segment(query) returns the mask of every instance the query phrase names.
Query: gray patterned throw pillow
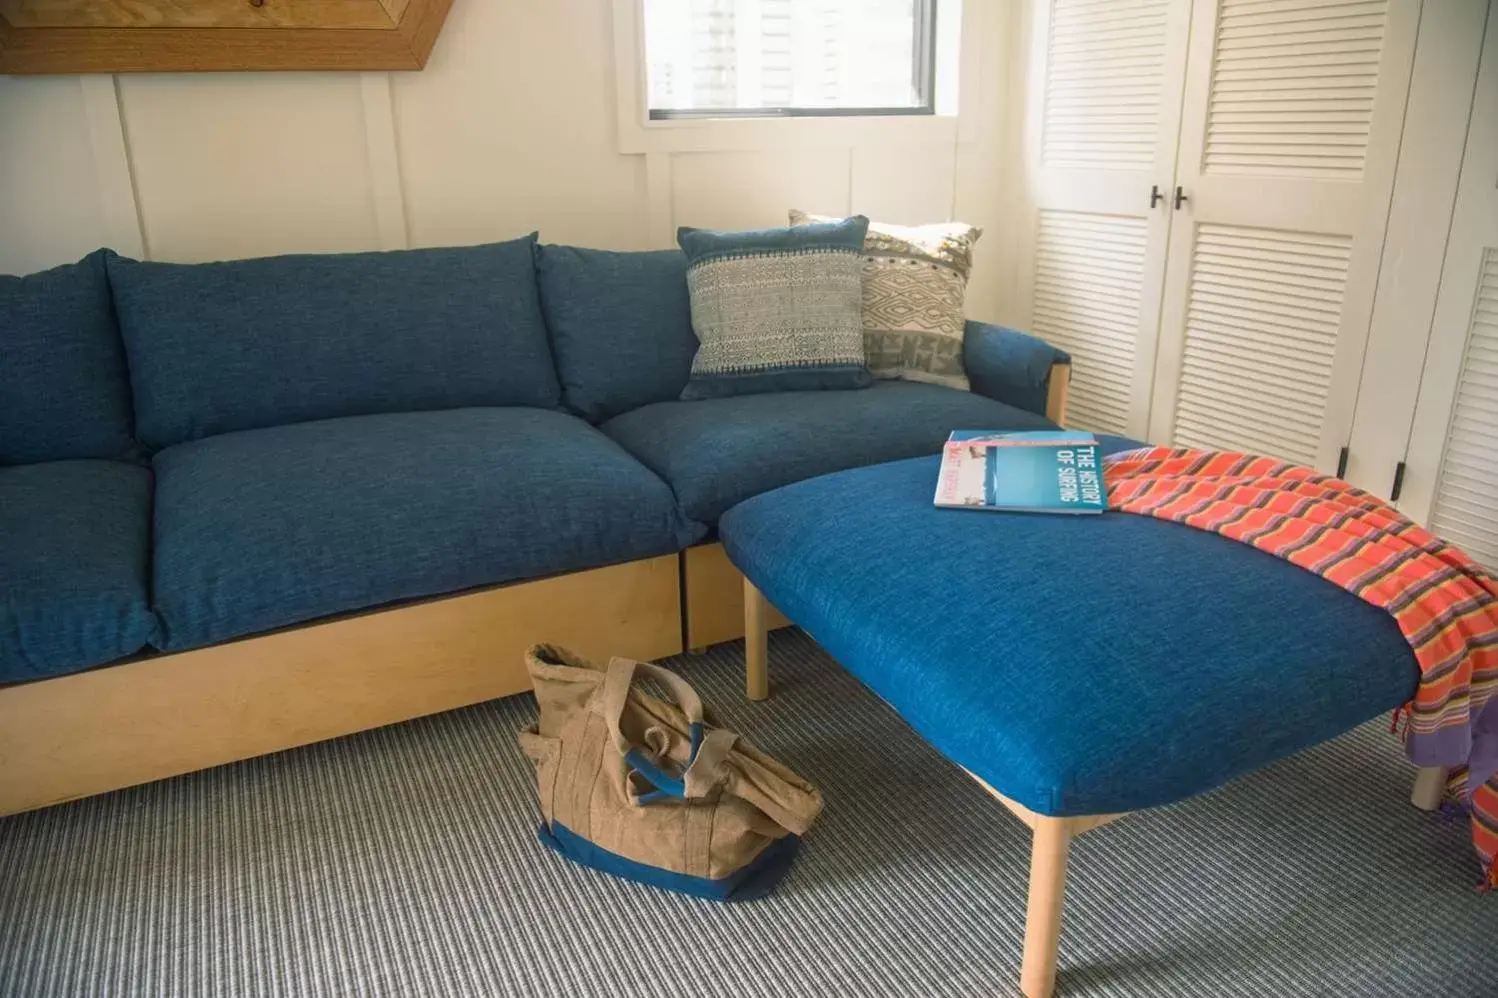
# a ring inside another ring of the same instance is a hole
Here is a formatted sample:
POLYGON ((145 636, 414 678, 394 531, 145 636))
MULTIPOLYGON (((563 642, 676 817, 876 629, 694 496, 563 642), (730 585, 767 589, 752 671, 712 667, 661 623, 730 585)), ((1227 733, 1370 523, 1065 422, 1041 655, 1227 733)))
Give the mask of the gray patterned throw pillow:
POLYGON ((776 391, 866 387, 872 380, 865 363, 861 313, 860 255, 869 222, 863 215, 799 227, 746 232, 720 232, 682 227, 677 238, 688 260, 687 278, 693 328, 700 343, 682 399, 687 400, 776 391))
MULTIPOLYGON (((862 270, 862 318, 867 364, 874 377, 903 379, 939 384, 966 390, 970 387, 963 364, 964 310, 965 291, 971 268, 972 246, 983 233, 979 227, 956 222, 917 226, 870 223, 863 247, 862 270)), ((788 215, 793 226, 821 223, 828 219, 792 209, 788 215)))

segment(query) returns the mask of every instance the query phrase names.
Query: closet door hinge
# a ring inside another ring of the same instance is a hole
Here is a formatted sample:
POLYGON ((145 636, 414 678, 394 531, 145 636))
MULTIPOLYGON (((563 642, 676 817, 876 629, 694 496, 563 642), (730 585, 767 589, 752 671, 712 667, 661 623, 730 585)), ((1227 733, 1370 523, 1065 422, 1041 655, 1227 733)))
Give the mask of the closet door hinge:
POLYGON ((1340 479, 1345 478, 1349 457, 1349 446, 1344 446, 1340 449, 1335 476, 1340 479))
POLYGON ((1400 461, 1396 466, 1393 482, 1389 498, 1389 502, 1397 502, 1401 494, 1406 465, 1405 461, 1400 461))

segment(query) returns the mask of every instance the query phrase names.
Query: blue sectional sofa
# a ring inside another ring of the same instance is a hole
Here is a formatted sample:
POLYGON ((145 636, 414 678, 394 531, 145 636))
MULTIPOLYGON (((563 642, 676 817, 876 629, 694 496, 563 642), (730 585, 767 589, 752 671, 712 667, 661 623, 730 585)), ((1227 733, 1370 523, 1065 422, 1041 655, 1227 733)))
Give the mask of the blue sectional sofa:
POLYGON ((974 392, 896 381, 865 389, 678 401, 696 348, 680 252, 619 253, 537 244, 535 236, 486 246, 185 264, 133 261, 101 249, 76 264, 0 282, 0 681, 0 791, 0 814, 526 688, 506 644, 552 637, 598 653, 665 654, 682 647, 684 550, 711 540, 718 516, 743 498, 826 472, 935 452, 953 427, 1047 427, 1067 357, 1034 338, 994 326, 970 322, 965 350, 974 392), (645 594, 639 576, 605 575, 607 566, 664 564, 645 594), (283 679, 291 688, 271 706, 249 691, 283 679), (100 753, 139 755, 139 765, 94 766, 100 753), (632 621, 645 617, 659 639, 642 643, 632 621), (409 610, 441 596, 445 610, 409 610), (372 639, 386 612, 401 616, 372 639))

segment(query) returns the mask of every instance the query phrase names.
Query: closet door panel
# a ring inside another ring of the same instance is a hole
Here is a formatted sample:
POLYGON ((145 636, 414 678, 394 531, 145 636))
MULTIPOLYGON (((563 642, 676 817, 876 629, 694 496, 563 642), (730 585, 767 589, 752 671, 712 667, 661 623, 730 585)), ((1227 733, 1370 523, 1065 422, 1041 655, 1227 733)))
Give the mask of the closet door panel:
POLYGON ((1331 469, 1348 433, 1372 304, 1420 10, 1414 0, 1195 0, 1177 179, 1186 200, 1177 207, 1172 221, 1150 429, 1151 440, 1264 453, 1331 469))
MULTIPOLYGON (((1402 131, 1397 180, 1389 210, 1375 304, 1362 364, 1345 476, 1352 484, 1384 497, 1391 495, 1399 463, 1407 459, 1413 425, 1451 235, 1490 7, 1488 0, 1453 0, 1447 3, 1426 3, 1422 8, 1414 66, 1402 131)), ((1403 505, 1412 492, 1411 467, 1404 476, 1403 505)), ((1465 284, 1466 305, 1471 305, 1471 275, 1465 284)), ((1456 321, 1464 328, 1465 314, 1456 321)))
POLYGON ((1330 385, 1338 326, 1346 283, 1350 241, 1344 237, 1320 236, 1211 223, 1198 226, 1186 319, 1187 334, 1176 407, 1175 441, 1183 445, 1217 449, 1241 449, 1314 464, 1330 385))
POLYGON ((1498 10, 1489 15, 1452 229, 1408 452, 1406 482, 1401 508, 1494 570, 1498 572, 1498 10))
POLYGON ((1123 434, 1129 432, 1138 335, 1149 238, 1148 226, 1143 218, 1041 208, 1038 212, 1031 331, 1036 335, 1072 354, 1074 367, 1069 400, 1069 423, 1097 431, 1123 434))
POLYGON ((1137 3, 1089 4, 1082 0, 1054 0, 1050 5, 1045 50, 1044 126, 1040 158, 1049 165, 1061 169, 1148 170, 1154 166, 1162 98, 1169 0, 1143 0, 1137 3))
POLYGON ((1032 331, 1072 354, 1071 424, 1094 430, 1142 435, 1146 427, 1168 224, 1165 205, 1150 206, 1150 187, 1168 188, 1174 164, 1190 0, 1032 0, 1030 12, 1030 100, 1026 127, 1027 250, 1019 280, 1032 331))
POLYGON ((1428 520, 1432 529, 1498 573, 1498 246, 1487 247, 1448 428, 1441 468, 1437 479, 1428 520))
POLYGON ((1344 3, 1225 2, 1220 9, 1211 90, 1208 100, 1202 169, 1204 175, 1291 177, 1360 181, 1364 170, 1387 17, 1386 0, 1344 3))

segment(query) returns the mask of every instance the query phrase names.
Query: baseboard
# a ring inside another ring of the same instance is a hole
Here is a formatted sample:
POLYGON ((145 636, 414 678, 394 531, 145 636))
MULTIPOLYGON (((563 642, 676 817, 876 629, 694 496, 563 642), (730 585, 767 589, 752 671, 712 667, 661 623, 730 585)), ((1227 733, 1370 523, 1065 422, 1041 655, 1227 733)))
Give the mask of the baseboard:
MULTIPOLYGON (((744 637, 744 577, 729 559, 721 543, 710 543, 689 548, 681 555, 686 627, 686 645, 691 648, 699 648, 744 637)), ((769 629, 790 626, 790 621, 770 606, 769 629)))
POLYGON ((153 657, 67 676, 0 688, 0 814, 12 813, 159 779, 529 690, 522 652, 537 640, 562 644, 590 658, 660 658, 682 651, 679 557, 675 554, 404 606, 181 653, 153 657))

